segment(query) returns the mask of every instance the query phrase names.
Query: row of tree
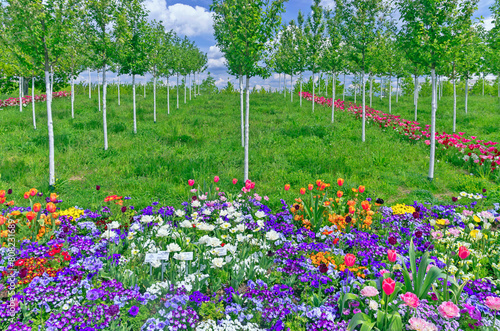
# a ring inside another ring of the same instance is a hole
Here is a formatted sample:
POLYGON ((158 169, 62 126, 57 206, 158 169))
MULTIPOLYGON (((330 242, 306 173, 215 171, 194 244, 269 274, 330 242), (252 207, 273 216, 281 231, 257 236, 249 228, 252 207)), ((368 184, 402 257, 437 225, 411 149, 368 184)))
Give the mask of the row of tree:
MULTIPOLYGON (((156 80, 161 77, 169 78, 183 76, 190 79, 206 69, 207 56, 186 38, 182 39, 172 31, 165 31, 161 22, 148 21, 144 0, 8 0, 0 3, 0 37, 6 50, 0 52, 1 74, 5 77, 14 76, 31 78, 33 94, 36 77, 44 77, 47 100, 46 104, 47 110, 49 149, 49 185, 55 185, 54 140, 52 114, 52 97, 54 72, 71 82, 72 98, 72 114, 74 118, 74 79, 86 69, 98 70, 102 78, 102 105, 104 140, 104 150, 108 148, 106 113, 107 107, 106 102, 107 72, 112 71, 120 75, 132 75, 134 108, 134 132, 137 132, 135 100, 135 76, 150 73, 154 76, 154 97, 156 101, 156 80)), ((36 129, 35 103, 33 103, 33 122, 36 129)), ((179 92, 177 83, 177 109, 179 106, 179 92)), ((156 102, 154 103, 154 117, 156 122, 156 102)), ((89 97, 91 97, 91 90, 89 85, 89 97)), ((101 101, 99 94, 99 106, 101 101)))

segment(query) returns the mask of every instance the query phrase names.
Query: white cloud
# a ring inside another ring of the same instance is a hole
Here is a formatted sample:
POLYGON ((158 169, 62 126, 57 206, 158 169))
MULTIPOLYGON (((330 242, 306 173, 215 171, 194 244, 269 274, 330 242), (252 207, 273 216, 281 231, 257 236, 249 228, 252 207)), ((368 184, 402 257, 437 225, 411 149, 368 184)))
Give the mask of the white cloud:
POLYGON ((213 34, 213 22, 212 13, 205 8, 200 6, 191 7, 191 6, 179 3, 169 6, 167 6, 166 0, 145 0, 145 8, 150 11, 149 16, 152 19, 161 20, 167 30, 173 29, 176 33, 190 37, 209 34, 213 34))
POLYGON ((223 54, 217 46, 210 46, 210 47, 207 53, 208 60, 207 63, 208 69, 217 69, 226 68, 225 61, 226 61, 223 55, 223 54))
POLYGON ((483 20, 483 25, 485 28, 485 29, 489 31, 490 30, 494 27, 493 20, 494 20, 492 16, 489 17, 483 20))

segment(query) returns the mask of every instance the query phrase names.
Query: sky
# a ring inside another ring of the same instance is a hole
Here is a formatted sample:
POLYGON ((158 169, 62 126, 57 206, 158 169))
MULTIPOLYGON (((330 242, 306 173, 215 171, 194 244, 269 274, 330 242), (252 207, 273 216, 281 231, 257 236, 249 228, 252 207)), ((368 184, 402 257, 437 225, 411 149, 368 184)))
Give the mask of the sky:
MULTIPOLYGON (((200 78, 206 78, 208 71, 214 78, 219 89, 226 86, 229 79, 233 84, 238 83, 237 79, 227 73, 222 52, 217 48, 212 25, 212 15, 210 11, 211 0, 186 0, 178 1, 156 0, 145 0, 145 6, 149 13, 149 18, 162 21, 167 31, 172 29, 181 37, 186 36, 196 44, 208 57, 208 69, 200 78)), ((287 11, 281 16, 284 23, 296 18, 299 10, 308 15, 313 0, 289 0, 285 5, 287 11)), ((489 30, 492 26, 491 12, 489 8, 495 0, 479 0, 478 9, 475 13, 476 18, 482 17, 485 28, 489 30)), ((278 74, 274 74, 271 78, 264 80, 257 77, 251 79, 251 86, 270 88, 277 88, 279 84, 278 74)), ((335 0, 322 0, 322 5, 326 7, 332 7, 335 0)), ((88 82, 88 72, 80 74, 79 81, 88 82)), ((152 76, 148 75, 137 80, 140 82, 150 81, 152 76)), ((116 81, 116 75, 108 73, 109 83, 116 81)), ((95 83, 98 74, 94 71, 91 75, 91 80, 95 83)), ((121 76, 120 81, 132 81, 129 77, 121 76)), ((352 77, 347 76, 347 84, 351 84, 352 77)), ((287 75, 287 86, 290 86, 290 77, 287 75)), ((311 73, 305 73, 304 78, 308 79, 311 73)))

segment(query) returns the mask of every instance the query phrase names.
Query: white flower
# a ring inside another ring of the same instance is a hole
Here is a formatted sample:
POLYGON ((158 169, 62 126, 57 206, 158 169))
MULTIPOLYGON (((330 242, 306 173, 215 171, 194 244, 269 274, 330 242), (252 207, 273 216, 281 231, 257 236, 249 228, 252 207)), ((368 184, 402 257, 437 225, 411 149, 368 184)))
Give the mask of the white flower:
POLYGON ((375 301, 374 300, 370 300, 369 304, 369 308, 373 310, 378 310, 378 308, 379 304, 375 301))
POLYGON ((476 239, 479 240, 481 240, 483 237, 483 233, 482 232, 478 232, 476 235, 476 239))
POLYGON ((193 201, 191 205, 192 205, 192 207, 196 208, 201 206, 200 202, 198 201, 200 200, 197 200, 193 201))
POLYGON ((259 218, 263 218, 267 216, 266 215, 265 212, 259 210, 259 212, 258 210, 255 214, 255 216, 259 218))
POLYGON ((177 252, 181 251, 181 247, 176 243, 170 243, 167 247, 167 251, 170 252, 177 252))
POLYGON ((223 243, 217 238, 211 238, 209 242, 207 242, 207 246, 214 247, 221 247, 219 246, 223 243))
POLYGON ((238 240, 236 241, 242 242, 246 240, 246 236, 245 236, 241 234, 237 234, 236 239, 238 240))
POLYGON ((434 226, 436 224, 436 220, 434 219, 430 219, 429 221, 430 225, 434 226))
POLYGON ((200 230, 208 231, 212 231, 216 228, 215 227, 214 225, 210 225, 206 223, 199 223, 195 226, 200 230))
POLYGON ((460 196, 465 197, 467 196, 467 193, 465 192, 460 192, 460 196))
POLYGON ((157 268, 161 266, 161 262, 158 260, 153 260, 151 263, 151 264, 153 268, 157 268))
POLYGON ((207 235, 202 236, 199 240, 199 243, 202 244, 207 244, 210 240, 211 238, 207 235))
POLYGON ((258 226, 262 228, 263 226, 264 228, 264 224, 265 225, 263 220, 259 219, 257 222, 258 226))
POLYGON ((135 232, 129 232, 128 236, 127 237, 128 240, 133 240, 134 238, 135 232))
POLYGON ((266 233, 266 239, 274 241, 278 239, 279 239, 279 233, 274 230, 272 230, 266 233))
POLYGON ((179 224, 181 227, 186 228, 190 228, 192 227, 192 223, 188 220, 185 220, 179 224))
POLYGON ((212 268, 222 268, 225 264, 224 259, 222 258, 214 258, 212 261, 212 268))
POLYGON ((139 223, 135 223, 131 225, 129 229, 132 231, 136 231, 140 229, 140 225, 139 223))
POLYGON ((154 221, 154 218, 152 216, 148 215, 144 215, 142 216, 140 221, 143 223, 150 223, 154 221))
POLYGON ((238 231, 243 232, 245 231, 245 225, 243 224, 238 224, 236 227, 238 231))
POLYGON ((181 217, 185 216, 185 211, 183 210, 178 209, 180 210, 176 210, 175 214, 177 217, 181 217))
POLYGON ((107 223, 107 228, 110 229, 116 229, 120 227, 120 223, 116 222, 118 221, 114 221, 112 222, 108 224, 107 223))
POLYGON ((229 231, 232 233, 234 233, 238 231, 236 228, 231 228, 229 231))
POLYGON ((67 303, 63 305, 62 309, 64 310, 68 310, 69 309, 69 305, 67 303))
POLYGON ((205 209, 203 212, 204 215, 211 215, 211 211, 209 209, 205 209))
POLYGON ((491 224, 487 222, 485 222, 484 226, 483 226, 485 230, 488 230, 491 226, 491 224))
POLYGON ((228 211, 226 210, 221 210, 219 214, 222 218, 223 217, 227 215, 228 215, 228 211))
POLYGON ((224 230, 230 228, 231 226, 231 224, 227 222, 225 222, 220 226, 222 230, 223 228, 224 230))
POLYGON ((470 230, 474 230, 475 226, 473 223, 469 223, 468 226, 470 230))
POLYGON ((134 256, 138 254, 139 252, 139 250, 137 249, 132 249, 131 252, 133 256, 134 254, 134 256))
POLYGON ((230 244, 226 244, 224 247, 232 254, 234 255, 235 254, 237 250, 237 246, 230 244))
POLYGON ((163 226, 158 230, 157 235, 159 237, 166 237, 170 235, 171 231, 169 226, 163 226))
POLYGON ((254 229, 253 232, 257 232, 261 230, 261 229, 262 228, 258 227, 254 229))
POLYGON ((105 239, 115 238, 118 235, 114 232, 109 230, 106 231, 100 236, 105 239))

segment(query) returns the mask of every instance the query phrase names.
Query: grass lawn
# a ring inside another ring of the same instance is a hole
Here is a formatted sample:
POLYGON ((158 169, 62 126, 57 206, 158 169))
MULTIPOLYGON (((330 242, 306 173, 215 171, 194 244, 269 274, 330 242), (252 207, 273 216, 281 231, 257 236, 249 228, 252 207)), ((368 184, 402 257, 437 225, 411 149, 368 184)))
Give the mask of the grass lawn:
MULTIPOLYGON (((56 99, 53 104, 57 190, 64 202, 63 206, 78 205, 87 206, 107 195, 115 194, 134 197, 129 203, 139 207, 157 201, 167 204, 175 204, 186 199, 187 180, 193 178, 199 182, 210 180, 217 174, 221 179, 220 186, 229 187, 233 178, 239 179, 238 189, 243 180, 243 153, 240 132, 239 94, 201 95, 184 105, 181 91, 180 110, 175 109, 175 91, 171 91, 171 113, 167 114, 166 89, 158 90, 157 123, 153 123, 153 100, 151 90, 144 99, 142 87, 138 88, 137 103, 138 134, 133 133, 132 97, 129 91, 122 89, 121 107, 117 105, 116 90, 110 86, 108 98, 108 151, 103 151, 102 113, 98 112, 96 90, 89 101, 88 90, 79 87, 75 97, 75 119, 71 118, 70 99, 56 99), (95 185, 101 185, 101 191, 96 194, 95 185)), ((337 112, 335 124, 330 123, 330 109, 318 106, 312 114, 310 103, 304 102, 301 108, 297 96, 293 103, 279 94, 251 94, 250 106, 250 179, 256 182, 257 192, 269 194, 271 206, 278 206, 280 197, 290 202, 300 188, 319 179, 333 184, 339 176, 346 179, 346 185, 364 185, 374 198, 380 197, 391 202, 412 202, 416 199, 436 202, 447 201, 459 191, 493 187, 494 183, 466 175, 466 171, 437 160, 435 178, 431 184, 427 179, 429 149, 424 143, 404 141, 391 133, 385 133, 376 126, 367 124, 366 142, 361 144, 361 122, 345 112, 337 112), (282 189, 287 182, 293 187, 288 193, 282 189)), ((48 146, 45 103, 37 105, 37 130, 33 130, 30 104, 21 114, 18 107, 3 108, 0 112, 0 189, 13 188, 16 200, 32 186, 44 191, 48 190, 48 146)), ((488 140, 499 141, 500 104, 497 98, 471 96, 468 116, 463 115, 463 98, 459 100, 458 130, 488 140)), ((452 98, 444 98, 438 105, 438 130, 451 132, 452 98)), ((411 120, 413 112, 412 96, 397 103, 393 97, 393 112, 411 120)), ((430 123, 430 99, 420 98, 420 122, 430 123)), ((388 110, 387 103, 374 98, 375 109, 388 110)))

